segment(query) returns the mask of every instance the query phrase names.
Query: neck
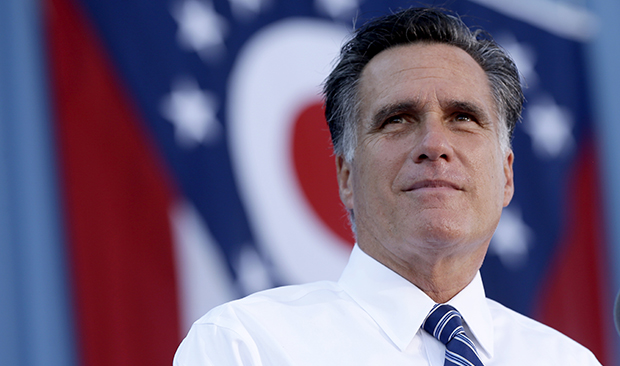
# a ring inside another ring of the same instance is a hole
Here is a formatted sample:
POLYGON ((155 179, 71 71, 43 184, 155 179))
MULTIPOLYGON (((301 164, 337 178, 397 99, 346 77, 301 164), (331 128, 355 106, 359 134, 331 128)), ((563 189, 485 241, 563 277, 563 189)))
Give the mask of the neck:
POLYGON ((367 248, 360 243, 360 248, 366 253, 403 277, 420 289, 436 303, 446 303, 466 287, 474 278, 481 265, 488 245, 483 245, 472 253, 460 253, 450 254, 438 253, 418 255, 412 254, 406 257, 395 256, 387 250, 377 250, 372 247, 367 248))

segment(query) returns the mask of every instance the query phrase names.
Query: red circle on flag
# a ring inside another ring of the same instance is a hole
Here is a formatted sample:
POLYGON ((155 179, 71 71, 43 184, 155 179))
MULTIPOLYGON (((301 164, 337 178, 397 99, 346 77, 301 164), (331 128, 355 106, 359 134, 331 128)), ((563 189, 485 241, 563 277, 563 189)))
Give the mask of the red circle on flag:
POLYGON ((294 167, 297 179, 307 201, 321 221, 334 233, 351 246, 355 243, 350 227, 348 216, 339 196, 335 163, 329 130, 324 115, 322 103, 315 102, 302 109, 295 121, 293 131, 292 148, 294 167))

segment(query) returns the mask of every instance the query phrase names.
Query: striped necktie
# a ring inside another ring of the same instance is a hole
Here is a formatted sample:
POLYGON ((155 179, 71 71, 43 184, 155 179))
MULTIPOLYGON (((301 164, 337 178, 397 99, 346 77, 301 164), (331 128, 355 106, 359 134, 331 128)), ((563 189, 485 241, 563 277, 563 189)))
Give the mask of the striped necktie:
POLYGON ((424 330, 446 345, 445 361, 444 366, 483 366, 478 356, 477 352, 473 343, 466 335, 462 323, 462 318, 460 313, 456 309, 449 305, 436 304, 430 312, 423 325, 424 330))

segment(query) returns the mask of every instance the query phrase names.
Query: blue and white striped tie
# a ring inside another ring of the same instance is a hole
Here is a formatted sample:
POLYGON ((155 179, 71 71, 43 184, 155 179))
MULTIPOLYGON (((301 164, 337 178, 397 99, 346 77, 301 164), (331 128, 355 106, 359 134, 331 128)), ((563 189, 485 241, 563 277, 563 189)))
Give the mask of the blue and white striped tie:
POLYGON ((437 339, 446 345, 445 361, 444 366, 484 366, 480 360, 474 345, 470 339, 466 336, 462 323, 462 319, 461 315, 456 309, 449 305, 436 304, 429 314, 422 327, 437 339))

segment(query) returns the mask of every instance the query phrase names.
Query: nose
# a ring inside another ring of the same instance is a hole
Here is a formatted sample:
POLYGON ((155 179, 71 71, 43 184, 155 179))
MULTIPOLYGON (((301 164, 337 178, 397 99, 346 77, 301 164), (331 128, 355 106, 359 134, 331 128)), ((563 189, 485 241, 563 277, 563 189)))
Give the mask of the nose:
POLYGON ((426 161, 436 161, 441 160, 450 161, 452 157, 452 149, 449 138, 449 129, 439 120, 429 120, 422 123, 419 132, 417 142, 413 151, 413 157, 417 164, 426 161))

